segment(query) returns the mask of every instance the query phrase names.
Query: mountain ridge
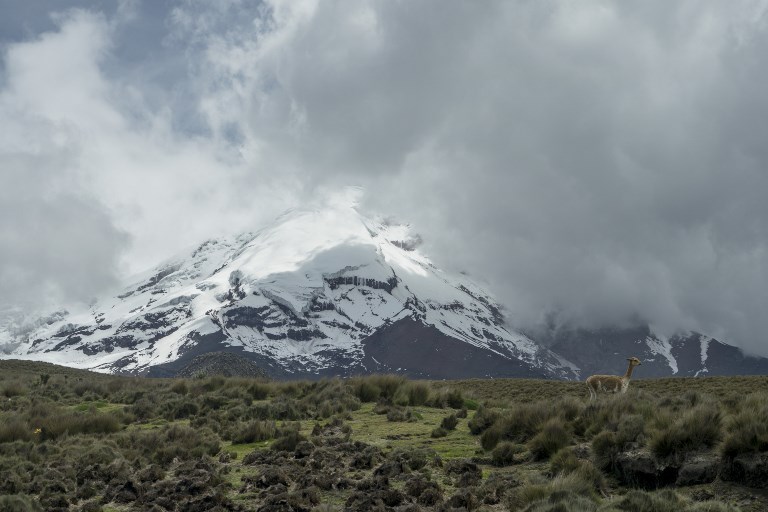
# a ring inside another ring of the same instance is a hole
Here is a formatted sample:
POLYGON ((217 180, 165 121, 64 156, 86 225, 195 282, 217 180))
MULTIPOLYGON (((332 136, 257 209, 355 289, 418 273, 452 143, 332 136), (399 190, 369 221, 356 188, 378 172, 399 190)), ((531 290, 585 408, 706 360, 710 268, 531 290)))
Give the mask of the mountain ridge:
POLYGON ((492 296, 465 276, 442 272, 419 250, 420 236, 412 234, 408 226, 365 217, 349 206, 317 210, 292 210, 279 217, 274 223, 256 232, 207 240, 188 253, 168 260, 135 278, 116 296, 102 299, 80 315, 61 312, 47 321, 38 321, 21 337, 4 333, 7 356, 31 357, 102 371, 143 374, 203 350, 235 350, 269 365, 274 375, 305 377, 328 373, 344 375, 389 370, 425 377, 452 375, 577 377, 577 367, 506 325, 500 306, 492 296), (374 363, 370 352, 383 348, 375 344, 390 327, 398 332, 396 341, 423 338, 431 348, 416 362, 406 353, 387 352, 387 363, 374 363), (461 365, 471 359, 474 374, 461 365), (478 361, 490 361, 491 375, 478 361), (444 362, 440 367, 433 365, 435 357, 444 362))

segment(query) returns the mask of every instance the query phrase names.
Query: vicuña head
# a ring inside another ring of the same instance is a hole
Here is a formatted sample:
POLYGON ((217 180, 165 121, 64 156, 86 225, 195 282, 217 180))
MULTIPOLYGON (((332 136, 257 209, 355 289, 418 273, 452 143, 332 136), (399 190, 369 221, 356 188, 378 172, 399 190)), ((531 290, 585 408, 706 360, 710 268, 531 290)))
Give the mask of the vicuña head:
POLYGON ((641 365, 641 360, 634 356, 627 359, 629 363, 627 370, 624 376, 608 375, 592 375, 585 380, 590 393, 590 400, 595 400, 599 392, 612 393, 626 393, 633 370, 636 366, 641 365))

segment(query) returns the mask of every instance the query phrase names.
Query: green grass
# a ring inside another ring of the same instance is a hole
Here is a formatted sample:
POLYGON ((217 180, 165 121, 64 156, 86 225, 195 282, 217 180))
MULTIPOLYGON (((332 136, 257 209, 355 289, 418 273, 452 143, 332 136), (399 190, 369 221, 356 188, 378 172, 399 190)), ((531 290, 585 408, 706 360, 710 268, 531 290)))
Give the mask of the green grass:
MULTIPOLYGON (((216 475, 228 485, 223 499, 255 511, 262 491, 244 491, 247 480, 263 469, 242 460, 257 449, 274 454, 275 439, 238 444, 232 440, 283 436, 295 427, 303 437, 322 445, 324 433, 313 439, 315 425, 331 425, 335 442, 361 442, 381 449, 372 468, 361 464, 350 470, 351 454, 340 465, 322 465, 312 471, 340 470, 356 481, 371 479, 375 469, 406 454, 429 453, 427 465, 389 478, 388 488, 400 492, 413 473, 422 473, 439 484, 446 500, 459 490, 459 476, 445 473, 452 459, 472 459, 481 466, 482 482, 471 487, 477 494, 491 475, 508 477, 517 483, 505 486, 505 491, 514 492, 498 504, 481 507, 481 511, 506 510, 515 504, 528 506, 554 495, 592 501, 604 508, 637 501, 672 500, 683 510, 698 511, 689 497, 705 492, 726 502, 741 503, 741 512, 768 510, 768 497, 731 482, 677 489, 673 494, 631 494, 614 475, 614 458, 628 446, 651 453, 665 463, 681 462, 690 453, 705 452, 725 457, 768 451, 768 377, 728 377, 634 380, 627 395, 602 398, 590 405, 584 383, 512 379, 444 381, 410 381, 393 375, 301 382, 258 382, 246 379, 143 379, 103 375, 26 361, 0 361, 0 388, 6 391, 0 404, 0 473, 9 476, 0 482, 0 494, 22 494, 40 500, 43 509, 54 508, 50 492, 42 492, 39 482, 60 483, 72 505, 76 507, 77 471, 90 471, 99 497, 122 478, 149 478, 142 483, 143 493, 154 485, 153 478, 139 476, 143 470, 155 466, 166 489, 185 488, 174 484, 201 475, 216 475), (432 438, 435 430, 462 406, 470 410, 445 437, 432 438), (266 436, 250 437, 241 435, 246 425, 267 421, 275 424, 266 436), (86 422, 108 418, 120 428, 87 428, 86 422), (35 434, 34 429, 48 424, 54 436, 35 434), (611 499, 602 498, 603 484, 611 499), (192 467, 204 460, 203 470, 192 467)), ((320 491, 322 502, 340 506, 355 492, 353 487, 320 491)), ((130 504, 108 503, 103 510, 138 510, 130 504)), ((334 443, 322 446, 333 453, 334 443)), ((180 504, 188 495, 174 497, 180 504)))
POLYGON ((391 422, 387 420, 386 415, 375 414, 373 410, 374 404, 364 404, 359 410, 352 413, 352 419, 347 422, 352 428, 352 439, 385 448, 428 448, 432 449, 445 459, 468 457, 474 456, 479 447, 479 443, 476 437, 470 435, 467 425, 467 419, 460 419, 455 431, 450 431, 446 437, 434 439, 429 436, 434 428, 439 426, 446 414, 446 410, 442 409, 423 407, 414 407, 413 410, 421 416, 420 420, 409 422, 391 422))

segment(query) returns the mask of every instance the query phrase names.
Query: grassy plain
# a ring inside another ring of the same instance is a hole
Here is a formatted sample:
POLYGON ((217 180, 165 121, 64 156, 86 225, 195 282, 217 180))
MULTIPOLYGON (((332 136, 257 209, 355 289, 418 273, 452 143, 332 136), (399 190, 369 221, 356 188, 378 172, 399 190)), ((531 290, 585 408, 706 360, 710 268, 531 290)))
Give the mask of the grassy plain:
POLYGON ((164 511, 229 510, 292 511, 374 510, 587 511, 668 511, 712 512, 768 510, 768 377, 727 377, 637 380, 626 395, 603 398, 590 405, 584 383, 510 379, 427 382, 387 376, 309 382, 272 382, 238 378, 150 379, 109 376, 28 361, 0 361, 0 510, 164 511))

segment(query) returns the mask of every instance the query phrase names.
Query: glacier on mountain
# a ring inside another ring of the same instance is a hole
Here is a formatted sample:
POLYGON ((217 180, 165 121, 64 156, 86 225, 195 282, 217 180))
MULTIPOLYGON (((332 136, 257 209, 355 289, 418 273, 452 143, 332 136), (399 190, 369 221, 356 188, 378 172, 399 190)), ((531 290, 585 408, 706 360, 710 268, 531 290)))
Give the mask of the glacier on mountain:
MULTIPOLYGON (((461 343, 485 354, 529 368, 533 375, 562 378, 576 377, 577 367, 506 325, 498 302, 466 276, 449 274, 437 268, 418 248, 422 240, 405 225, 364 217, 353 207, 338 205, 322 209, 289 211, 260 231, 206 241, 190 251, 131 279, 118 296, 103 298, 82 312, 62 313, 13 329, 0 327, 0 335, 6 346, 4 357, 27 358, 108 372, 146 373, 150 368, 174 361, 214 339, 223 346, 270 361, 284 373, 306 375, 344 365, 349 373, 388 369, 366 367, 365 342, 395 325, 417 325, 461 343)), ((463 353, 456 352, 458 366, 463 353)), ((401 359, 409 364, 407 353, 401 359)))

